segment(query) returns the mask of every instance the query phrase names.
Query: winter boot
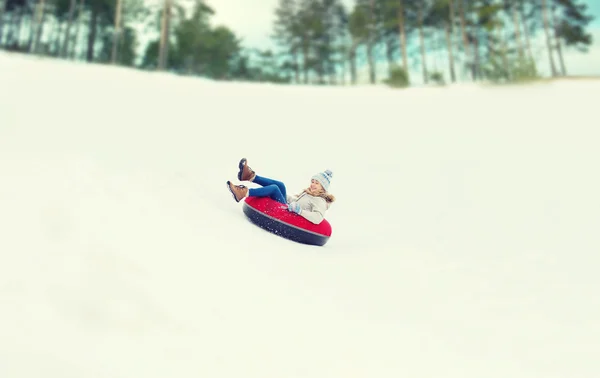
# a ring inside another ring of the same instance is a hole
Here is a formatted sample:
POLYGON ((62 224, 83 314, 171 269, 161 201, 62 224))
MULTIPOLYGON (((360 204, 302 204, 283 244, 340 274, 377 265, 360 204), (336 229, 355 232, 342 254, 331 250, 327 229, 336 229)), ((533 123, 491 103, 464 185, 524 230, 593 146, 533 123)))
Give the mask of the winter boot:
POLYGON ((244 198, 248 195, 248 189, 246 186, 242 185, 234 185, 229 181, 227 181, 227 186, 229 190, 232 194, 236 202, 238 202, 244 198))
POLYGON ((254 177, 255 177, 255 173, 247 164, 247 160, 246 158, 242 158, 239 163, 239 167, 238 178, 241 181, 253 181, 254 177))

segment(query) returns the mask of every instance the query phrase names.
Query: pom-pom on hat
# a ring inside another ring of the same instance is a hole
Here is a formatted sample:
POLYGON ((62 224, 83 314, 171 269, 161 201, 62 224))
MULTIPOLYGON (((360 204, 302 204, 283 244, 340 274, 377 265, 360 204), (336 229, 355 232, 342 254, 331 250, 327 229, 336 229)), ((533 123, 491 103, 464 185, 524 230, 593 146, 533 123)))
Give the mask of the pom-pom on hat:
POLYGON ((318 181, 322 186, 325 191, 328 191, 331 182, 332 176, 333 175, 331 170, 328 169, 323 172, 320 172, 312 176, 312 179, 314 179, 318 181))

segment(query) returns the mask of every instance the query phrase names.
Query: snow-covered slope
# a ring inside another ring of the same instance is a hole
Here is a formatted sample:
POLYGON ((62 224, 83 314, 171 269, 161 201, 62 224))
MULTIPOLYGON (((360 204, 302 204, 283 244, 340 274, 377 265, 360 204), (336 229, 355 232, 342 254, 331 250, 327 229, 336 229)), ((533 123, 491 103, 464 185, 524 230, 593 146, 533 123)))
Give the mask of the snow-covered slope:
POLYGON ((598 103, 600 82, 574 82, 495 88, 463 86, 395 91, 380 87, 338 88, 287 87, 226 83, 0 54, 0 377, 115 378, 149 377, 368 378, 591 378, 600 375, 599 223, 600 205, 598 103), (326 247, 302 246, 266 232, 248 222, 224 185, 227 180, 236 180, 237 162, 244 156, 259 174, 284 180, 292 193, 305 187, 314 173, 329 168, 335 173, 330 191, 338 198, 327 215, 335 231, 326 247))

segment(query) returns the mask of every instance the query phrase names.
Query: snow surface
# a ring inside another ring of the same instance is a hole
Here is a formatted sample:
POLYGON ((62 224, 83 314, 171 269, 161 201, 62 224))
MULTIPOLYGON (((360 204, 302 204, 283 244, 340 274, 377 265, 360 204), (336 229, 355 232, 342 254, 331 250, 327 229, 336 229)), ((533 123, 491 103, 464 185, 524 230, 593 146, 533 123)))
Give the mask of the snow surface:
POLYGON ((131 377, 416 378, 597 378, 600 374, 600 260, 599 81, 564 81, 527 86, 424 88, 396 91, 383 87, 327 88, 221 83, 164 74, 46 60, 1 53, 0 68, 0 376, 10 378, 33 377, 131 377), (306 187, 312 174, 330 167, 334 173, 331 191, 338 199, 326 216, 333 226, 333 236, 324 248, 297 244, 264 231, 249 223, 227 190, 224 182, 236 179, 237 163, 244 156, 259 174, 284 180, 292 193, 306 187))

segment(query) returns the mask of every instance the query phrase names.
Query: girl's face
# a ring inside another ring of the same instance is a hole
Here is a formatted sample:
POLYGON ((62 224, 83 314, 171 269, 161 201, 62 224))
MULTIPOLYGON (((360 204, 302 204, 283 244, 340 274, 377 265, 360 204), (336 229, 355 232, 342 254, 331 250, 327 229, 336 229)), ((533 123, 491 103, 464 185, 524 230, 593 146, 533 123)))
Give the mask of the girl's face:
POLYGON ((310 187, 311 191, 315 192, 324 190, 323 189, 323 188, 319 181, 312 179, 311 182, 310 187))

